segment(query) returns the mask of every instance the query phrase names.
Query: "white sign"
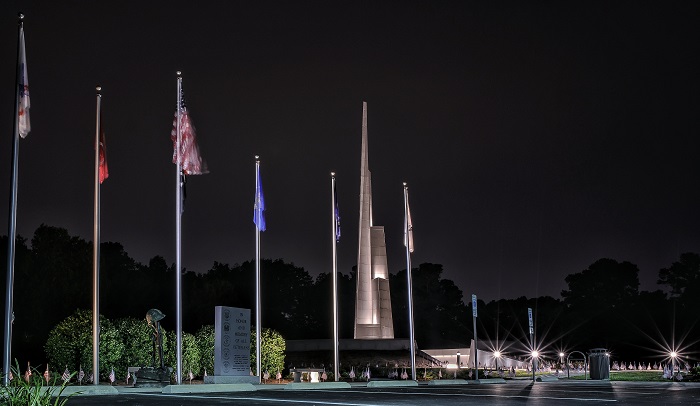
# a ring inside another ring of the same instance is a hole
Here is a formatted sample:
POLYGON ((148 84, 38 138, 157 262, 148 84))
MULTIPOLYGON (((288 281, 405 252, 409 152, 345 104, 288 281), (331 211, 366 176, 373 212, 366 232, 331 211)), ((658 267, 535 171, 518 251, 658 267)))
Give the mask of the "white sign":
POLYGON ((472 294, 472 303, 473 317, 477 317, 477 296, 474 294, 472 294))
POLYGON ((534 334, 533 322, 532 309, 530 308, 528 308, 529 329, 529 331, 530 335, 534 334))

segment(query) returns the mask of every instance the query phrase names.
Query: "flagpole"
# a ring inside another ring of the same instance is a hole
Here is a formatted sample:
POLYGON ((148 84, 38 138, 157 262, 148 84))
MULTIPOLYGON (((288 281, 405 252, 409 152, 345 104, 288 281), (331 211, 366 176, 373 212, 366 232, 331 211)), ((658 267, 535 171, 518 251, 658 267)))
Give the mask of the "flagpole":
MULTIPOLYGON (((101 116, 101 86, 96 86, 96 129, 95 136, 94 199, 94 224, 93 247, 93 328, 93 339, 92 343, 93 347, 93 372, 94 376, 99 376, 99 337, 100 331, 99 316, 100 312, 99 305, 100 255, 100 188, 99 163, 101 116)), ((93 379, 93 385, 99 385, 99 379, 93 379)))
POLYGON ((331 183, 332 189, 331 193, 332 201, 332 208, 331 212, 332 216, 332 265, 333 301, 333 337, 334 359, 334 379, 337 383, 339 379, 339 340, 338 317, 338 306, 337 283, 337 262, 338 218, 337 219, 338 214, 336 209, 337 205, 336 196, 336 182, 335 173, 331 171, 331 183))
POLYGON ((176 306, 176 381, 179 386, 181 383, 182 373, 182 304, 181 281, 181 226, 182 204, 181 198, 182 194, 181 141, 181 114, 182 76, 180 71, 177 71, 177 95, 176 144, 176 219, 176 306))
MULTIPOLYGON (((256 260, 255 264, 256 280, 256 370, 258 378, 258 383, 260 383, 262 374, 261 373, 261 288, 260 255, 260 224, 256 224, 255 230, 256 230, 255 238, 256 246, 256 260)), ((256 171, 256 189, 261 185, 259 177, 259 169, 260 165, 259 156, 255 155, 256 171)), ((256 190, 256 201, 258 198, 258 193, 262 193, 256 190)), ((262 217, 261 208, 255 208, 260 211, 262 217)))
POLYGON ((411 366, 412 379, 417 380, 415 361, 415 348, 414 325, 413 305, 412 284, 411 255, 411 239, 409 233, 409 219, 408 190, 407 183, 403 182, 404 192, 404 199, 405 221, 404 230, 406 251, 407 271, 408 306, 409 308, 409 331, 411 366))
POLYGON ((20 45, 23 35, 23 24, 24 14, 18 13, 18 22, 17 64, 16 69, 14 122, 12 152, 12 173, 10 197, 10 207, 8 227, 7 276, 6 287, 3 354, 3 383, 6 387, 9 383, 13 315, 13 299, 14 277, 15 253, 16 226, 18 167, 19 133, 19 109, 20 97, 19 93, 20 71, 20 45))

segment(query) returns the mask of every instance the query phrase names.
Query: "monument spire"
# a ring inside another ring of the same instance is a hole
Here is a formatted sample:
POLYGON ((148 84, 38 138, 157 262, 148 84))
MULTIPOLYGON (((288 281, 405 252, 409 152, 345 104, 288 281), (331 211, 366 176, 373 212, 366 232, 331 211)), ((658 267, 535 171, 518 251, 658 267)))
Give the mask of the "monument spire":
POLYGON ((374 226, 372 216, 371 174, 368 164, 367 107, 367 103, 363 101, 362 130, 361 174, 360 207, 358 241, 357 285, 356 296, 355 326, 354 335, 355 339, 369 339, 394 338, 389 285, 389 277, 387 264, 385 239, 383 226, 374 226))

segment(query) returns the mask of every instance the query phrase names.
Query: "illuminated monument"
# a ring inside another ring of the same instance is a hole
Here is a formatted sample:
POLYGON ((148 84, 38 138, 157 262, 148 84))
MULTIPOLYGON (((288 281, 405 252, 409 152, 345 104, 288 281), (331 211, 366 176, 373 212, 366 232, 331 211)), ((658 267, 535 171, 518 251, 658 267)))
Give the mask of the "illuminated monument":
POLYGON ((372 212, 371 174, 368 167, 367 114, 367 104, 363 101, 362 132, 361 178, 359 228, 359 240, 357 270, 357 282, 354 339, 393 339, 394 335, 389 283, 384 226, 373 226, 372 212))

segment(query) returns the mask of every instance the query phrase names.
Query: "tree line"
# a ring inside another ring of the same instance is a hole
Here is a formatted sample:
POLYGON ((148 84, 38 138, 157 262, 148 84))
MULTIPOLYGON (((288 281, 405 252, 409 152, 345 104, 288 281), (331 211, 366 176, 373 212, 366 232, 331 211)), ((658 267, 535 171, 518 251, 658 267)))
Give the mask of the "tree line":
MULTIPOLYGON (((678 261, 659 271, 658 283, 668 291, 640 291, 637 265, 601 258, 584 270, 566 276, 567 289, 561 292, 561 298, 550 297, 503 299, 478 303, 477 333, 480 341, 495 348, 511 342, 509 348, 501 348, 506 354, 519 355, 528 350, 527 308, 533 308, 535 316, 536 344, 546 353, 555 354, 559 352, 603 347, 612 351, 615 357, 628 360, 663 359, 673 344, 690 360, 699 359, 700 256, 694 253, 683 253, 678 261)), ((65 228, 40 225, 30 241, 17 236, 14 297, 13 357, 38 363, 45 359, 43 349, 50 330, 77 309, 92 309, 92 243, 69 233, 65 228)), ((323 273, 314 278, 304 268, 280 259, 263 259, 262 264, 262 324, 281 333, 287 339, 332 338, 332 274, 323 273)), ((154 256, 145 264, 134 261, 117 241, 101 243, 101 272, 100 311, 106 318, 115 319, 130 317, 142 319, 149 308, 160 308, 166 315, 162 325, 169 330, 175 329, 175 267, 160 256, 154 256)), ((415 335, 419 348, 455 348, 467 346, 473 336, 471 304, 454 282, 442 276, 443 268, 441 264, 423 263, 412 270, 414 301, 415 335)), ((206 272, 183 271, 183 327, 184 331, 195 331, 214 322, 214 306, 221 305, 254 309, 255 299, 254 261, 231 265, 217 262, 206 272)), ((341 339, 353 337, 356 272, 354 268, 346 274, 338 273, 339 331, 341 339)), ((395 337, 408 338, 406 270, 390 275, 391 292, 395 337)), ((0 259, 6 263, 7 236, 0 241, 0 259)), ((0 285, 5 292, 5 278, 0 278, 0 285)))

